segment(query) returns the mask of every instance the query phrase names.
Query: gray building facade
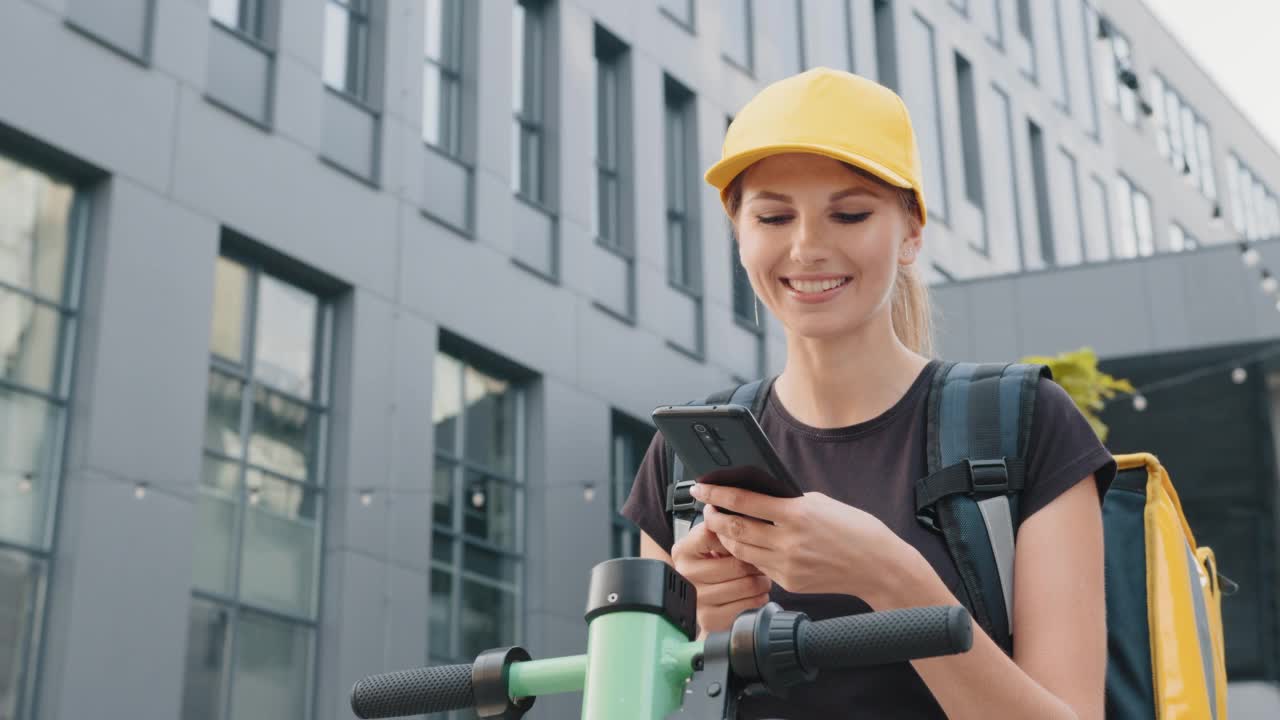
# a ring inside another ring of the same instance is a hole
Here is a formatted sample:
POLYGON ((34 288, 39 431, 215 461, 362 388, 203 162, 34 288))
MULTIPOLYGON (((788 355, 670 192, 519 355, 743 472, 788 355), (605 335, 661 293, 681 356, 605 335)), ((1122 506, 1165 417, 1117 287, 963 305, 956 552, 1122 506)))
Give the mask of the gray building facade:
MULTIPOLYGON (((1139 2, 976 0, 547 0, 3 0, 0 24, 0 719, 350 717, 346 696, 355 679, 382 670, 467 659, 478 649, 518 641, 538 658, 583 652, 586 576, 593 564, 634 549, 635 535, 614 513, 650 435, 649 410, 781 368, 784 331, 755 302, 740 273, 719 200, 699 176, 718 154, 726 122, 762 85, 810 66, 842 67, 881 80, 907 99, 923 149, 931 213, 922 268, 937 286, 944 356, 991 360, 1090 345, 1114 359, 1276 339, 1280 315, 1250 281, 1234 243, 1280 235, 1280 158, 1139 2)), ((572 717, 575 697, 542 699, 532 716, 572 717)), ((1277 677, 1259 664, 1260 700, 1277 677)))

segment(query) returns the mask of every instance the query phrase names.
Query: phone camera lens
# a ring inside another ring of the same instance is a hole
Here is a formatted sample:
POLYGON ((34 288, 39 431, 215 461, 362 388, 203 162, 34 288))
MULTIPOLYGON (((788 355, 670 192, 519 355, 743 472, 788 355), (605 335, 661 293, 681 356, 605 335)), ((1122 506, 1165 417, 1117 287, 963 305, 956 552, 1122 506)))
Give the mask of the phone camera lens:
POLYGON ((693 425, 693 429, 700 434, 707 434, 707 427, 701 423, 697 423, 693 425))

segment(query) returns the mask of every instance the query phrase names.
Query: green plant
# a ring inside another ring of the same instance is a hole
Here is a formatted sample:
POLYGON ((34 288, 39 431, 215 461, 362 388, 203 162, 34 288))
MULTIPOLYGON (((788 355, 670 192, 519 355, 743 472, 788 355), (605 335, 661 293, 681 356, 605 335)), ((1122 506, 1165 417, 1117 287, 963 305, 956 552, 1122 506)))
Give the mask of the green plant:
POLYGON ((1041 356, 1031 356, 1024 358, 1021 362, 1047 365, 1051 370, 1055 379, 1068 393, 1101 440, 1105 442, 1109 429, 1096 414, 1105 407, 1105 402, 1120 393, 1134 394, 1136 390, 1127 379, 1118 379, 1098 369, 1098 359, 1092 348, 1085 347, 1060 354, 1055 357, 1041 356))

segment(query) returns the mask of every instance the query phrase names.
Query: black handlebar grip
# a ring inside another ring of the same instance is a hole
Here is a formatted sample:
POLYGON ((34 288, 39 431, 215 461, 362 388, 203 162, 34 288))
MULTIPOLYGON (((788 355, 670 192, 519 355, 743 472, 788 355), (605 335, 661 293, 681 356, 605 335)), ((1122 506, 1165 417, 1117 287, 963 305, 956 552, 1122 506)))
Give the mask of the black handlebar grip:
POLYGON ((798 632, 798 643, 801 665, 810 670, 851 668, 961 653, 969 650, 972 644, 972 628, 970 616, 965 608, 958 606, 936 606, 911 608, 853 615, 802 624, 798 632))
POLYGON ((472 677, 472 664, 455 664, 406 670, 370 676, 356 683, 351 692, 351 707, 357 717, 364 719, 402 717, 470 708, 475 705, 472 677))

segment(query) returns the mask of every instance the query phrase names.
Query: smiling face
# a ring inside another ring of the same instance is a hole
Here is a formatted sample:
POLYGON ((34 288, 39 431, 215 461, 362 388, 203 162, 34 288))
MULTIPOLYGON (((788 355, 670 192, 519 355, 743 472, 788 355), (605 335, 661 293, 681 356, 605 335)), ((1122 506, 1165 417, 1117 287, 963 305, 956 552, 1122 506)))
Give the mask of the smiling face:
POLYGON ((738 180, 730 204, 742 261, 756 293, 791 332, 810 339, 844 336, 869 326, 892 330, 890 308, 899 269, 913 262, 921 244, 921 228, 904 205, 903 191, 855 170, 836 160, 808 153, 775 154, 752 165, 738 180), (740 200, 735 213, 732 200, 740 188, 740 200))

